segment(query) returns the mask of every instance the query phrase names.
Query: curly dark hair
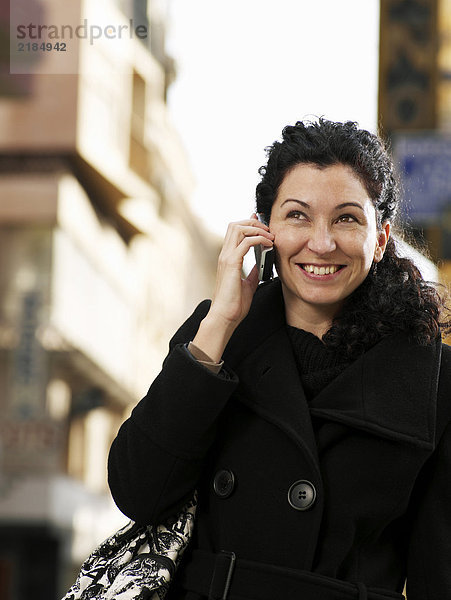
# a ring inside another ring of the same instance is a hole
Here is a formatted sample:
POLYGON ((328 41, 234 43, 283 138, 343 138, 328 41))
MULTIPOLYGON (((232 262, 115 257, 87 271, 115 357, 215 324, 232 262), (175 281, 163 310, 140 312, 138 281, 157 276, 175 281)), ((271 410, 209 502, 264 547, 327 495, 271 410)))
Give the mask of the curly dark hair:
MULTIPOLYGON (((412 341, 421 345, 431 344, 442 331, 450 331, 451 322, 445 296, 440 294, 435 284, 424 281, 419 270, 411 260, 398 254, 395 240, 390 236, 382 261, 372 266, 365 280, 349 297, 327 333, 322 338, 329 349, 341 350, 351 359, 360 354, 382 338, 396 332, 404 332, 412 341)), ((293 126, 286 126, 282 133, 282 141, 277 141, 266 148, 267 164, 259 168, 261 179, 256 188, 256 210, 269 223, 273 204, 283 179, 292 168, 299 164, 310 164, 323 168, 333 165, 342 164, 350 167, 364 186, 375 207, 378 228, 388 221, 395 226, 399 207, 400 195, 392 161, 387 147, 379 136, 359 128, 356 122, 334 122, 321 118, 316 121, 298 122, 293 126)))

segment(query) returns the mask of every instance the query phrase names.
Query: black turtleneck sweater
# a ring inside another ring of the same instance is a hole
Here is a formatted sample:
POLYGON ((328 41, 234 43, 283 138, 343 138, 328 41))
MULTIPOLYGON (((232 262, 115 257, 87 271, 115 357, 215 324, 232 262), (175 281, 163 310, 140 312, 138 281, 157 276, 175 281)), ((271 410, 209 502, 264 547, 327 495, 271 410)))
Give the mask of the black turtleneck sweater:
POLYGON ((310 401, 340 373, 349 365, 349 359, 345 358, 339 353, 328 350, 322 341, 312 333, 287 325, 288 336, 291 342, 295 359, 307 400, 310 401))

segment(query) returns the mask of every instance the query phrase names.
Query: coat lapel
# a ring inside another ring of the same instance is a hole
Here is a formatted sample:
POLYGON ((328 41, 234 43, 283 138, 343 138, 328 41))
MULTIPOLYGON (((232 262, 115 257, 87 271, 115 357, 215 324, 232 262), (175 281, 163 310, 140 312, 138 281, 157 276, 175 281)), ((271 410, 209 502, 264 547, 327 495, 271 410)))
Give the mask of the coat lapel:
POLYGON ((264 418, 280 428, 299 446, 303 449, 314 469, 320 474, 317 448, 308 405, 302 386, 286 329, 285 313, 280 283, 276 280, 268 284, 263 284, 256 295, 250 312, 232 338, 224 355, 225 361, 238 375, 240 383, 236 393, 240 399, 264 418))
POLYGON ((266 419, 277 425, 303 449, 319 473, 318 453, 311 419, 311 415, 338 422, 387 438, 430 449, 435 446, 435 421, 441 342, 431 346, 414 346, 402 335, 391 336, 384 339, 353 363, 326 387, 308 405, 300 380, 286 329, 285 313, 280 281, 276 280, 260 286, 255 296, 250 312, 232 337, 224 355, 226 362, 238 375, 240 382, 237 392, 241 400, 266 419))
POLYGON ((417 346, 409 343, 403 334, 385 338, 354 362, 315 397, 310 404, 311 414, 355 427, 383 437, 407 443, 430 450, 435 447, 435 433, 436 409, 441 347, 441 341, 432 346, 417 346))
POLYGON ((319 465, 316 442, 313 430, 308 404, 302 387, 289 340, 285 328, 281 328, 260 345, 243 362, 239 373, 240 383, 238 394, 242 400, 264 418, 278 426, 299 446, 304 450, 311 464, 317 471, 319 476, 319 465))

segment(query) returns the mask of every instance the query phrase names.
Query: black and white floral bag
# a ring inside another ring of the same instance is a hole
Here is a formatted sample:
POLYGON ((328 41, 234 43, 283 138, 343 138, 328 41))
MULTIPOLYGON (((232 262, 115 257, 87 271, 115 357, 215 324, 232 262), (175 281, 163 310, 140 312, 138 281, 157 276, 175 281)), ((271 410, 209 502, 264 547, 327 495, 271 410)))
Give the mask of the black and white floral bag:
POLYGON ((185 506, 175 520, 156 526, 147 526, 139 525, 131 521, 124 527, 105 540, 83 563, 76 581, 62 600, 161 600, 166 594, 172 578, 192 535, 197 499, 195 494, 193 499, 185 506))

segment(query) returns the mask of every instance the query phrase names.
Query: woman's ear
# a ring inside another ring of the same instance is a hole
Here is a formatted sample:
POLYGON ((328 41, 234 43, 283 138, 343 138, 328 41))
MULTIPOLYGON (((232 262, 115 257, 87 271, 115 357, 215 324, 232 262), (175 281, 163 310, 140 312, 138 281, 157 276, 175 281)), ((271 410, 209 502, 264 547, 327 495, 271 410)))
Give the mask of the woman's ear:
POLYGON ((380 230, 377 234, 377 242, 374 255, 374 262, 377 263, 381 260, 384 254, 387 243, 389 238, 390 230, 390 224, 387 220, 382 226, 380 230))

